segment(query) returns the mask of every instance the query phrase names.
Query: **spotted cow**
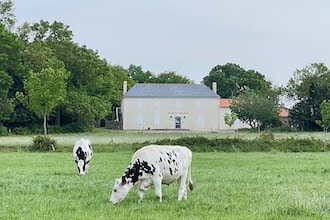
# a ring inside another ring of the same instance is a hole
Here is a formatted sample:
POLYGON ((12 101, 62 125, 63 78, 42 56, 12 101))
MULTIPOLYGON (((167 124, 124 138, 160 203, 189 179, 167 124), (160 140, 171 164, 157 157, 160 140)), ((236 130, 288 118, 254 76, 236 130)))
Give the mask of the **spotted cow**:
POLYGON ((78 169, 78 171, 80 175, 84 175, 87 172, 90 160, 91 160, 93 152, 90 140, 84 139, 83 138, 78 141, 76 141, 74 146, 73 149, 73 156, 78 169))
POLYGON ((120 202, 125 198, 132 187, 137 186, 139 201, 143 200, 144 191, 149 189, 153 185, 155 189, 155 193, 161 203, 162 201, 162 184, 166 184, 168 185, 175 181, 179 183, 178 200, 187 199, 187 185, 189 185, 190 190, 193 190, 193 183, 191 177, 191 170, 192 152, 186 147, 180 146, 158 145, 149 145, 137 150, 134 154, 128 167, 121 178, 116 179, 114 185, 110 198, 110 202, 114 204, 120 202))

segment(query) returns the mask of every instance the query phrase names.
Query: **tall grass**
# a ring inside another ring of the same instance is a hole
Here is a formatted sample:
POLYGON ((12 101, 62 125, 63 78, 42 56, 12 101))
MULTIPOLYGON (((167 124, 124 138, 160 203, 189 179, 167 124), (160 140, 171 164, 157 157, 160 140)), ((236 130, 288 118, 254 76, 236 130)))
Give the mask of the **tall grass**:
POLYGON ((49 153, 5 152, 0 153, 0 219, 330 219, 330 213, 330 153, 203 153, 193 153, 192 175, 195 187, 193 192, 188 191, 188 201, 177 202, 177 184, 163 187, 163 202, 159 203, 155 197, 153 188, 146 192, 145 197, 142 203, 137 203, 137 190, 132 190, 123 202, 115 205, 108 204, 109 194, 113 184, 114 178, 121 176, 128 165, 132 152, 125 151, 110 153, 95 153, 90 165, 89 172, 84 176, 79 177, 71 153, 49 153))

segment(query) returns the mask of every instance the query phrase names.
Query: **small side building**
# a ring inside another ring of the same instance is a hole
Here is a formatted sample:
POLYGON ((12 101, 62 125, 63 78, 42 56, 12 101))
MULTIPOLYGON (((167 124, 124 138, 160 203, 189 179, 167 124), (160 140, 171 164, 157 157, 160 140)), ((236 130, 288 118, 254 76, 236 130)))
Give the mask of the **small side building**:
POLYGON ((220 131, 219 97, 214 91, 202 84, 151 84, 137 83, 129 91, 124 94, 121 107, 123 122, 123 130, 180 130, 203 131, 220 131))

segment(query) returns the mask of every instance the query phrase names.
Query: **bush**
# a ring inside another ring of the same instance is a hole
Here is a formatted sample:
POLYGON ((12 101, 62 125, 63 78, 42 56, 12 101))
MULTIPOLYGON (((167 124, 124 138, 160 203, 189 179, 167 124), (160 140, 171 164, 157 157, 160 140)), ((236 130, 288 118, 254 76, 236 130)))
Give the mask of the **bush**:
POLYGON ((153 143, 145 142, 144 145, 150 144, 171 145, 181 145, 186 146, 195 152, 210 152, 214 151, 221 152, 269 152, 273 151, 286 152, 321 152, 330 150, 330 144, 323 142, 319 139, 314 138, 306 139, 289 138, 285 139, 275 139, 273 133, 269 132, 263 132, 259 137, 253 140, 249 140, 238 138, 220 138, 210 139, 203 137, 184 137, 176 139, 167 139, 159 140, 153 143))
POLYGON ((7 136, 8 135, 8 131, 7 127, 0 125, 0 136, 7 136))
POLYGON ((93 126, 91 125, 84 124, 86 125, 79 123, 71 123, 66 125, 65 125, 61 127, 61 131, 64 133, 74 133, 85 132, 89 132, 93 130, 93 126))
POLYGON ((33 139, 33 144, 31 148, 32 151, 55 151, 55 146, 56 142, 55 140, 50 138, 51 137, 38 136, 33 139))
POLYGON ((12 132, 15 134, 22 135, 26 135, 31 133, 27 127, 16 127, 12 129, 12 132))

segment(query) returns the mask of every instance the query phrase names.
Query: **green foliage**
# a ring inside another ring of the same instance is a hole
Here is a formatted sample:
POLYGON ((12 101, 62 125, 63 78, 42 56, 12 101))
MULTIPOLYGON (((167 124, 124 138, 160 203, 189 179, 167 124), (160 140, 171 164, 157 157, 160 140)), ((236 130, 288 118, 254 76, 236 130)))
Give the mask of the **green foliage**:
POLYGON ((1 24, 5 25, 7 29, 12 29, 10 28, 14 27, 16 19, 15 20, 14 8, 14 4, 12 0, 1 0, 0 3, 0 24, 1 24))
POLYGON ((316 123, 321 121, 321 115, 320 104, 325 100, 330 100, 330 71, 325 64, 321 63, 313 63, 295 72, 293 77, 289 81, 287 87, 287 92, 288 96, 294 99, 296 104, 292 108, 290 111, 290 116, 292 123, 292 125, 299 129, 308 131, 313 130, 320 130, 321 128, 320 124, 316 123))
POLYGON ((192 81, 187 78, 183 76, 179 75, 176 73, 172 71, 169 71, 161 73, 156 77, 154 78, 153 83, 189 83, 192 81))
POLYGON ((25 81, 24 85, 27 95, 25 96, 21 93, 17 93, 17 98, 21 100, 23 104, 24 104, 38 115, 42 116, 44 120, 44 135, 47 136, 47 130, 46 125, 47 117, 54 108, 61 102, 63 102, 66 95, 66 81, 69 75, 70 74, 63 69, 57 69, 48 68, 40 70, 42 72, 35 72, 31 71, 28 77, 27 81, 25 81))
POLYGON ((180 75, 173 71, 166 71, 157 75, 152 73, 149 71, 144 72, 141 66, 137 66, 132 64, 128 67, 129 77, 137 83, 191 83, 191 80, 190 80, 184 76, 180 75))
POLYGON ((225 113, 224 118, 225 123, 230 127, 232 127, 233 123, 234 124, 238 117, 237 116, 235 113, 225 113))
POLYGON ((53 139, 47 136, 48 137, 42 136, 38 136, 34 138, 33 139, 33 144, 30 149, 30 150, 35 151, 54 151, 55 149, 56 143, 55 139, 53 139))
POLYGON ((138 66, 131 64, 128 69, 128 71, 129 77, 137 83, 150 83, 153 79, 155 76, 150 71, 144 72, 141 66, 138 66))
MULTIPOLYGON (((324 143, 322 140, 314 138, 299 139, 291 137, 284 139, 275 139, 273 133, 269 132, 264 132, 257 138, 252 140, 237 138, 216 138, 210 139, 203 137, 186 137, 175 139, 165 139, 156 141, 151 143, 160 144, 180 145, 187 146, 196 152, 210 152, 214 151, 219 152, 267 152, 271 151, 288 152, 317 152, 330 151, 330 143, 324 143)), ((146 143, 143 145, 150 144, 150 142, 146 143)))
POLYGON ((204 77, 203 80, 204 84, 211 88, 213 82, 217 82, 219 89, 217 89, 219 96, 223 98, 229 98, 237 96, 241 93, 248 90, 261 91, 269 90, 271 87, 271 83, 265 80, 265 76, 253 70, 246 70, 236 64, 228 63, 224 65, 217 65, 210 71, 209 75, 204 77))
POLYGON ((5 126, 1 125, 0 126, 0 136, 4 136, 8 135, 8 130, 5 126))
POLYGON ((322 119, 320 124, 321 124, 322 128, 323 126, 326 131, 327 131, 330 126, 330 101, 328 101, 324 100, 320 105, 322 119))
POLYGON ((265 128, 273 126, 275 127, 279 125, 278 100, 278 95, 275 91, 271 91, 260 93, 262 92, 247 91, 234 98, 231 107, 231 111, 236 114, 239 119, 243 122, 249 124, 253 128, 261 128, 259 127, 265 128))

